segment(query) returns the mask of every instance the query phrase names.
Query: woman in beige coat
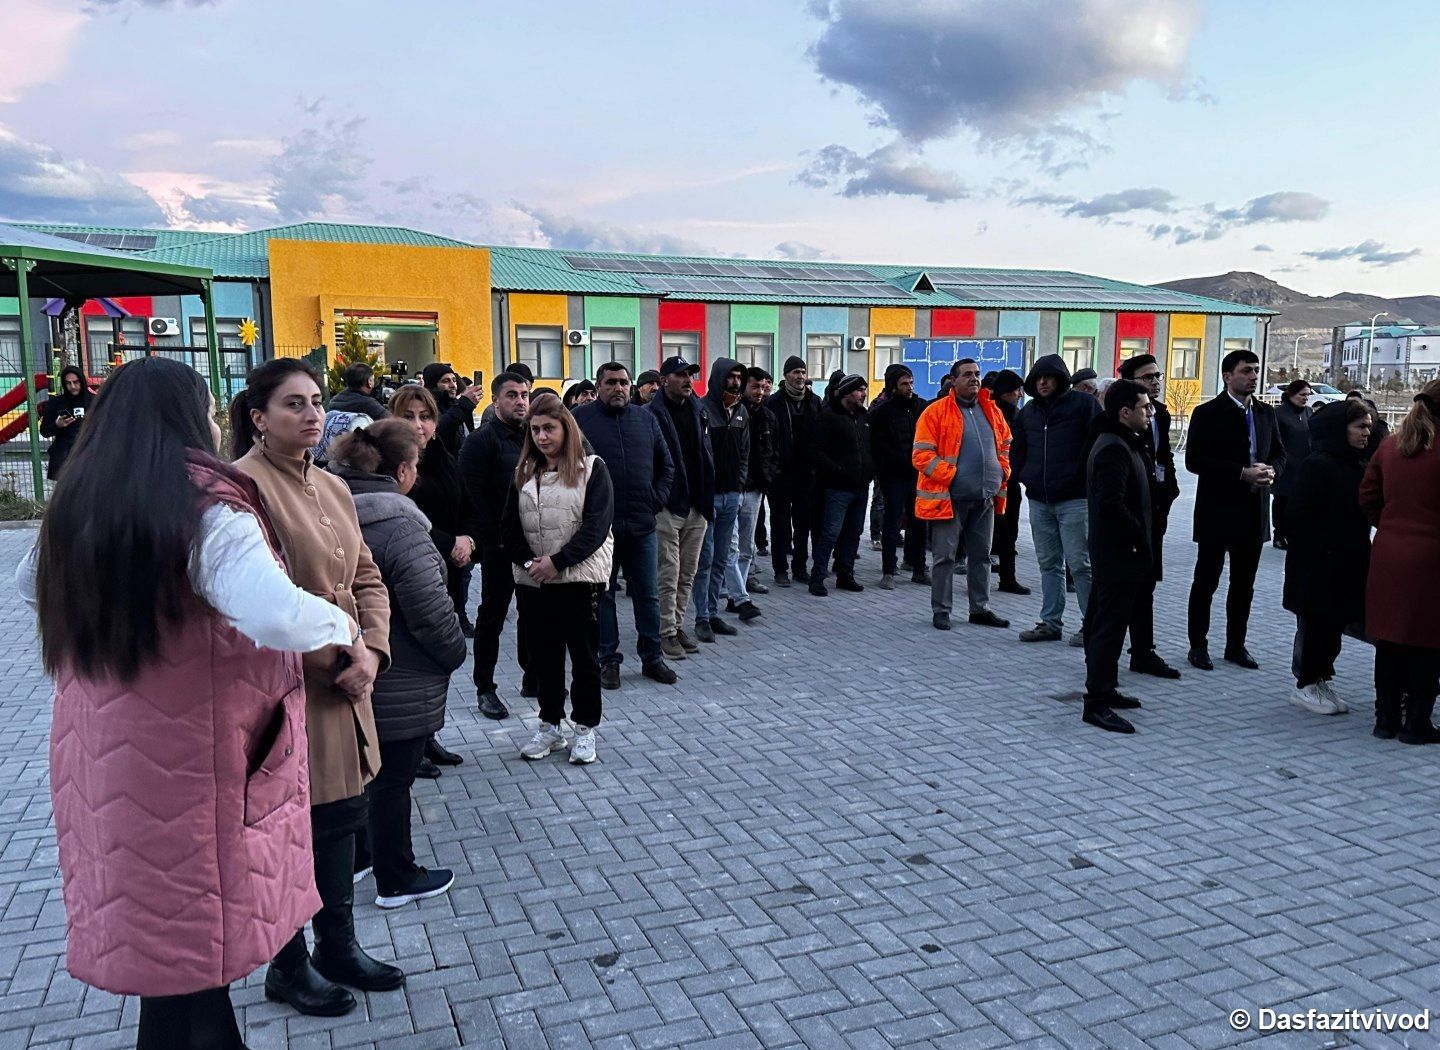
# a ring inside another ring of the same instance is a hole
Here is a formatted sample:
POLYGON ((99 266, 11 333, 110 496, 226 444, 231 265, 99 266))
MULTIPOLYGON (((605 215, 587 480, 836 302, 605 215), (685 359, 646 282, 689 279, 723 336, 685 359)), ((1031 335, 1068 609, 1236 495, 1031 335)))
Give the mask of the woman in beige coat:
POLYGON ((363 540, 354 504, 345 483, 312 464, 309 451, 320 435, 324 414, 319 379, 309 365, 295 359, 275 359, 251 371, 244 389, 230 405, 235 465, 255 480, 282 547, 287 570, 294 583, 344 609, 359 625, 365 643, 361 660, 342 659, 338 648, 317 651, 304 657, 315 879, 323 907, 313 920, 315 950, 308 954, 302 929, 276 956, 266 976, 265 994, 306 1014, 335 1016, 355 1008, 355 999, 341 984, 367 991, 393 990, 404 983, 403 971, 369 957, 356 942, 352 910, 355 834, 368 817, 364 788, 379 769, 379 753, 370 696, 374 679, 389 661, 389 597, 363 540))

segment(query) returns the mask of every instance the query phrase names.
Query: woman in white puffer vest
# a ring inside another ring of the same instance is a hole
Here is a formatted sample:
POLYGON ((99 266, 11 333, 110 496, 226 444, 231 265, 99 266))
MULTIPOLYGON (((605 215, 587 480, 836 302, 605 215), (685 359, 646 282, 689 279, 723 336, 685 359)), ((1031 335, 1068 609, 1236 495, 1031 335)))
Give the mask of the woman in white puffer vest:
POLYGON ((571 718, 575 731, 569 761, 585 765, 596 759, 596 730, 602 714, 597 607, 600 591, 609 584, 612 561, 613 490, 603 459, 585 454, 580 429, 557 395, 545 391, 531 401, 523 446, 502 516, 501 529, 505 549, 512 562, 521 617, 532 626, 527 670, 537 682, 541 725, 521 751, 522 757, 536 761, 568 746, 563 729, 565 655, 569 653, 571 665, 571 718))

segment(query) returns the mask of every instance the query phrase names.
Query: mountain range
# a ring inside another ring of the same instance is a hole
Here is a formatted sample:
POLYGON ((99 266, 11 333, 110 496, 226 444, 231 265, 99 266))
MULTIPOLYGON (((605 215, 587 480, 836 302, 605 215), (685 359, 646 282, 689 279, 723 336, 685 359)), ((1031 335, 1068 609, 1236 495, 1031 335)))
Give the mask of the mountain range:
POLYGON ((1330 296, 1313 296, 1287 287, 1261 274, 1244 271, 1232 271, 1221 275, 1174 280, 1160 283, 1160 287, 1247 305, 1266 307, 1279 311, 1271 325, 1270 340, 1272 360, 1278 359, 1299 340, 1300 367, 1320 371, 1325 346, 1329 344, 1334 326, 1357 322, 1368 323, 1375 314, 1385 310, 1390 315, 1384 323, 1440 324, 1440 294, 1391 298, 1356 292, 1343 292, 1330 296))

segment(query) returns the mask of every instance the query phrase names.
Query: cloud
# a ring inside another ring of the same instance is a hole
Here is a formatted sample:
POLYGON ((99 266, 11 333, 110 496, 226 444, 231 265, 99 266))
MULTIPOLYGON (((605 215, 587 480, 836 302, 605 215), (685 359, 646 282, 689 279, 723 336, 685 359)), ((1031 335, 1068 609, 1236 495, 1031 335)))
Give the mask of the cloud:
POLYGON ((81 160, 70 158, 51 147, 20 138, 0 124, 0 216, 20 220, 50 222, 81 222, 144 226, 161 224, 167 219, 157 202, 139 187, 118 174, 81 160))
POLYGON ((1243 225, 1272 222, 1276 223, 1318 221, 1328 214, 1330 202, 1312 193, 1295 191, 1281 191, 1252 199, 1241 207, 1221 210, 1216 210, 1213 205, 1205 206, 1217 220, 1235 225, 1243 225))
POLYGON ((833 254, 825 250, 801 241, 788 240, 774 246, 773 252, 781 258, 799 260, 817 260, 834 259, 833 254))
POLYGON ((876 122, 915 142, 946 136, 964 126, 989 137, 1045 137, 1066 114, 1091 107, 1139 82, 1154 82, 1178 98, 1193 89, 1188 74, 1190 40, 1202 20, 1199 0, 830 0, 811 4, 825 26, 808 53, 821 78, 853 89, 875 110, 876 122))
POLYGON ((514 202, 512 206, 517 214, 530 217, 542 246, 575 250, 620 252, 640 254, 715 255, 714 249, 684 238, 639 227, 625 227, 607 222, 558 213, 548 209, 514 202))
POLYGON ((1057 208, 1067 217, 1089 218, 1104 221, 1116 215, 1139 211, 1166 213, 1173 211, 1177 198, 1172 192, 1158 187, 1134 188, 1103 194, 1088 200, 1070 196, 1040 193, 1016 199, 1015 204, 1057 208))
POLYGON ((797 175, 795 181, 811 188, 834 187, 839 195, 849 198, 880 196, 916 196, 935 203, 943 203, 968 197, 970 192, 953 173, 943 171, 921 161, 914 149, 897 140, 864 156, 836 143, 817 150, 811 163, 797 175))
POLYGON ((140 8, 145 8, 157 10, 183 8, 197 8, 217 5, 220 0, 87 0, 85 6, 86 10, 97 13, 109 11, 121 11, 140 8))
POLYGON ((1261 243, 1262 244, 1256 244, 1251 250, 1255 252, 1266 253, 1271 253, 1275 251, 1270 245, 1261 243))
POLYGON ((80 11, 64 9, 45 0, 7 0, 3 16, 5 43, 0 44, 0 103, 16 101, 27 88, 57 80, 64 69, 75 37, 87 20, 80 11))
POLYGON ((181 141, 181 135, 173 130, 162 129, 132 133, 121 140, 120 146, 125 149, 138 152, 179 145, 181 141))
POLYGON ((1401 250, 1390 250, 1384 243, 1371 239, 1367 239, 1358 244, 1344 247, 1301 252, 1303 256, 1320 261, 1354 260, 1366 265, 1384 267, 1395 265, 1421 255, 1423 250, 1416 248, 1401 250))

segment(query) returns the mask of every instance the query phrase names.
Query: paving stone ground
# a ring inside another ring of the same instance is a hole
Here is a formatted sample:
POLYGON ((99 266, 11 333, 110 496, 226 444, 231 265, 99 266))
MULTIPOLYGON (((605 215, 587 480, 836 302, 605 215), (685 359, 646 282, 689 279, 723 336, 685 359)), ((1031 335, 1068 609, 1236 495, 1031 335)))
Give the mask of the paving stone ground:
MULTIPOLYGON (((1281 553, 1265 550, 1250 641, 1263 670, 1187 671, 1177 684, 1123 674, 1121 687, 1145 698, 1135 737, 1110 736, 1080 723, 1081 651, 960 623, 947 635, 930 629, 927 590, 905 582, 893 594, 877 590, 878 554, 865 551, 859 574, 868 591, 818 600, 798 588, 762 597, 763 619, 680 664, 677 688, 642 680, 632 655, 621 691, 607 694, 599 764, 586 768, 516 758, 537 714, 508 664, 500 682, 517 715, 497 724, 476 716, 467 668, 456 674, 444 740, 467 764, 415 789, 417 854, 459 873, 450 895, 388 913, 363 902, 356 911, 363 944, 408 971, 405 991, 367 996, 348 1018, 309 1020, 263 999, 260 973, 233 990, 254 1050, 624 1047, 1221 1047, 1260 1038, 1226 1022, 1230 1009, 1440 1009, 1440 748, 1405 747, 1369 736, 1370 649, 1347 638, 1338 683, 1355 708, 1347 717, 1316 718, 1286 704, 1292 618, 1280 610, 1281 553)), ((40 674, 30 612, 1 586, 0 707, 0 1049, 132 1047, 138 1003, 81 986, 64 972, 64 921, 46 777, 50 687, 40 674)), ((1171 535, 1157 617, 1164 656, 1184 659, 1184 598, 1193 556, 1182 502, 1171 535)), ((1437 1036, 1315 1033, 1265 1037, 1265 1046, 1436 1046, 1437 1036)), ((1036 597, 998 596, 994 607, 1019 630, 1038 613, 1036 597)), ((8 574, 34 534, 0 532, 0 568, 8 574)), ((1026 536, 1021 575, 1036 579, 1026 536)))

